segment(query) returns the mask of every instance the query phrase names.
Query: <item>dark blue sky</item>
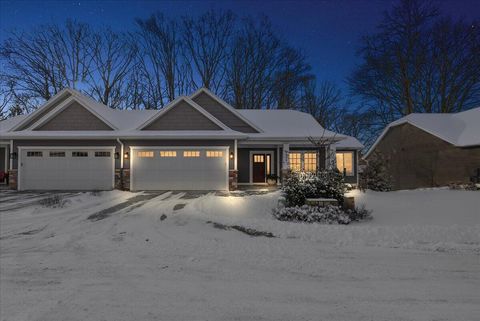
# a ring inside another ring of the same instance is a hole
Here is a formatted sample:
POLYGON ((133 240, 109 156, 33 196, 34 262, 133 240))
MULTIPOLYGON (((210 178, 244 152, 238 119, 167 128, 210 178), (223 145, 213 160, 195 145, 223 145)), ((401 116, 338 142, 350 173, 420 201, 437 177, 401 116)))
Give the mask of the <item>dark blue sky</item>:
MULTIPOLYGON (((116 29, 126 30, 134 28, 134 18, 145 18, 157 10, 174 17, 186 14, 196 14, 211 8, 230 9, 240 16, 250 15, 254 16, 263 13, 269 16, 277 33, 292 45, 302 48, 306 53, 318 79, 332 80, 346 90, 344 80, 358 61, 355 55, 355 49, 361 36, 373 32, 381 19, 384 11, 390 9, 396 0, 368 0, 344 1, 338 0, 310 1, 110 1, 7 1, 0 0, 0 41, 5 38, 7 30, 15 28, 29 28, 43 22, 60 22, 69 17, 96 25, 109 25, 116 29)), ((446 0, 442 1, 434 1, 444 12, 456 17, 463 17, 470 19, 480 16, 480 0, 446 0)))

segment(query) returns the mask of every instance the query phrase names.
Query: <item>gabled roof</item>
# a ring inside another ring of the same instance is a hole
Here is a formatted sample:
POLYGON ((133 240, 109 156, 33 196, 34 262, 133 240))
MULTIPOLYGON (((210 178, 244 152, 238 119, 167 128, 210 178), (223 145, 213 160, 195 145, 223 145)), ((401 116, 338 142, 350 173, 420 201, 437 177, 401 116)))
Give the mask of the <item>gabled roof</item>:
POLYGON ((262 128, 258 127, 252 120, 247 118, 239 112, 241 111, 236 109, 235 108, 223 100, 206 88, 202 87, 192 94, 190 97, 192 100, 199 95, 203 93, 207 95, 240 119, 242 120, 250 126, 257 131, 261 133, 263 131, 262 128))
POLYGON ((346 137, 347 138, 343 139, 335 144, 336 149, 340 150, 344 149, 348 149, 359 150, 364 148, 364 146, 359 140, 354 137, 350 136, 346 136, 346 137))
POLYGON ((28 129, 34 130, 53 118, 75 101, 94 115, 107 125, 114 130, 118 128, 109 121, 108 116, 107 107, 98 103, 94 103, 84 95, 77 91, 69 88, 66 88, 58 93, 34 112, 26 117, 15 125, 8 131, 14 131, 26 124, 28 124, 27 130, 28 129), (66 93, 71 94, 48 112, 45 112, 48 108, 60 100, 66 93), (28 123, 35 120, 32 124, 28 123), (38 115, 42 116, 37 119, 38 115))
POLYGON ((480 107, 479 107, 462 112, 456 113, 426 113, 420 114, 414 113, 410 114, 391 123, 386 127, 366 154, 365 158, 373 151, 386 134, 390 128, 408 123, 433 135, 457 147, 467 147, 480 145, 480 107))
POLYGON ((141 130, 160 118, 168 112, 174 108, 179 105, 180 102, 186 102, 190 106, 199 112, 204 116, 224 130, 228 131, 232 130, 206 111, 204 109, 189 98, 185 96, 180 96, 165 107, 159 110, 151 117, 145 122, 138 126, 137 130, 141 130))

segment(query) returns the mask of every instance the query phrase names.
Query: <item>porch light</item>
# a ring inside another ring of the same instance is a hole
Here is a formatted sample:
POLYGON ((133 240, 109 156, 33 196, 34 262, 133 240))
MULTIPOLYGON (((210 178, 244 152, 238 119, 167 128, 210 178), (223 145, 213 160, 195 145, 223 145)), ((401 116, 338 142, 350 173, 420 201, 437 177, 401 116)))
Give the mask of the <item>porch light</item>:
POLYGON ((124 155, 124 159, 129 159, 129 152, 125 152, 124 155))
POLYGON ((231 151, 229 156, 231 160, 232 159, 234 158, 234 153, 232 152, 231 151))
POLYGON ((119 152, 115 152, 114 156, 116 160, 117 159, 120 159, 120 153, 119 152))
POLYGON ((11 153, 10 154, 10 159, 17 159, 17 152, 13 152, 11 153))

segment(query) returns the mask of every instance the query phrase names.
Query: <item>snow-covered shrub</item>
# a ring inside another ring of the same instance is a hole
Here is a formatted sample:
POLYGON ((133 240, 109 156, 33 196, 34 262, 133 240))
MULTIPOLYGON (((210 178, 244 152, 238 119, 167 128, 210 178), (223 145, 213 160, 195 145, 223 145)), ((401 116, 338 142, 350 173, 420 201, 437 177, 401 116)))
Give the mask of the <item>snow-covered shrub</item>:
POLYGON ((362 173, 360 173, 359 182, 359 188, 364 191, 364 190, 368 189, 376 191, 390 191, 392 188, 392 178, 388 171, 387 162, 384 156, 380 153, 375 152, 369 159, 367 164, 362 173))
POLYGON ((281 208, 276 208, 273 212, 274 217, 281 221, 287 221, 311 223, 336 224, 349 224, 351 220, 347 214, 338 206, 332 206, 330 205, 323 207, 303 205, 304 206, 297 206, 281 208))
POLYGON ((365 205, 361 205, 360 207, 355 207, 354 211, 350 209, 345 211, 346 215, 347 214, 351 221, 359 221, 372 219, 371 212, 373 211, 366 209, 365 205))
POLYGON ((306 198, 332 198, 337 199, 340 204, 343 202, 343 198, 346 188, 343 177, 338 171, 318 171, 317 173, 307 172, 292 172, 288 174, 284 181, 283 190, 287 207, 288 206, 301 206, 305 204, 306 198))

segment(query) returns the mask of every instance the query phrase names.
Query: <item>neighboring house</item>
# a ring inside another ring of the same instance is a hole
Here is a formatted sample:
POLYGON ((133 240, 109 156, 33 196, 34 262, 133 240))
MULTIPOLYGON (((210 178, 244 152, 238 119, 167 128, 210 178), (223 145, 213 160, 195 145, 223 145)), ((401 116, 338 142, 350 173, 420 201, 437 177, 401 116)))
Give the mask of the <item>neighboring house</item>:
MULTIPOLYGON (((236 188, 238 184, 266 184, 266 175, 271 174, 281 175, 288 170, 314 170, 328 166, 326 149, 335 150, 335 144, 349 137, 324 130, 311 115, 293 110, 237 110, 204 88, 187 97, 180 97, 161 110, 113 110, 72 89, 64 89, 30 115, 16 117, 0 122, 0 171, 10 172, 10 187, 22 190, 106 190, 115 188, 131 190, 226 190, 236 188), (330 138, 330 146, 314 148, 310 139, 330 138)), ((351 154, 342 154, 342 168, 346 168, 347 178, 356 181, 356 151, 360 146, 356 140, 355 145, 341 144, 342 152, 351 154)))
POLYGON ((468 183, 473 178, 479 175, 480 167, 480 107, 466 111, 453 114, 411 114, 389 124, 385 129, 365 156, 367 161, 377 153, 381 153, 386 159, 386 165, 393 179, 394 189, 408 189, 426 187, 444 186, 453 183, 468 183))

